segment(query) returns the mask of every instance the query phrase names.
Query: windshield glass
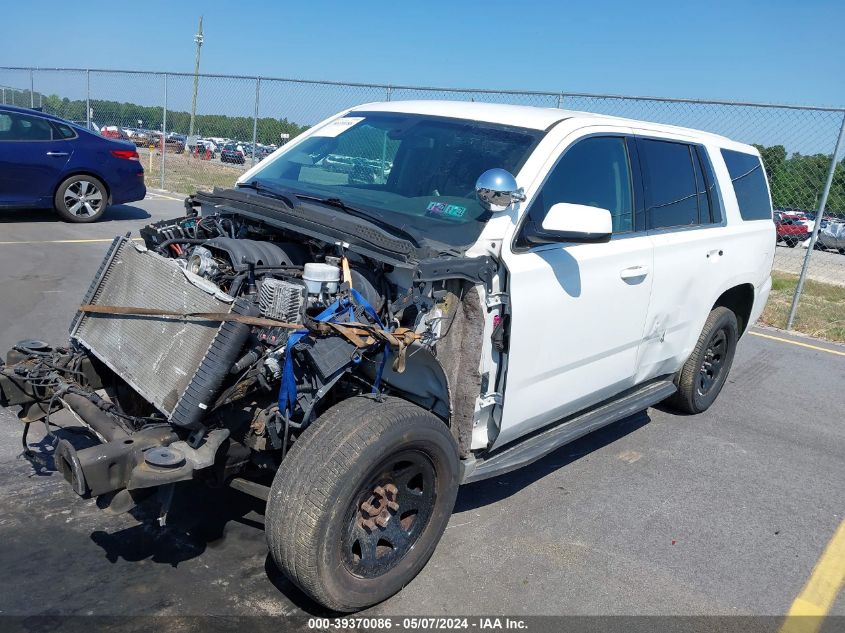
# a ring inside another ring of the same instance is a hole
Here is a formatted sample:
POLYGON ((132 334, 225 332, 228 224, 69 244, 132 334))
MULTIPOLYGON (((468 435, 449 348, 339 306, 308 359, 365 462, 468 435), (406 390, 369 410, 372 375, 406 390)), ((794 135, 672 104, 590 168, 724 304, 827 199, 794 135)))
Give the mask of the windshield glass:
POLYGON ((468 247, 477 239, 490 214, 477 201, 474 188, 477 178, 486 170, 497 167, 516 174, 544 133, 540 131, 464 120, 406 114, 353 112, 348 116, 337 119, 258 170, 252 179, 273 188, 323 198, 338 198, 346 205, 371 215, 380 222, 409 233, 420 242, 429 241, 457 248, 468 247))

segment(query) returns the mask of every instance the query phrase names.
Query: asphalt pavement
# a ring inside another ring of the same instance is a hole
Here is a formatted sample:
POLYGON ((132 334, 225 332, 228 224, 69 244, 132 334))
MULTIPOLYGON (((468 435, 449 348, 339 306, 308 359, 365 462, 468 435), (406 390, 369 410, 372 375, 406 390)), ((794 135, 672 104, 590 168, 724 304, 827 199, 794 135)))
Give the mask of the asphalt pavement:
MULTIPOLYGON (((462 488, 449 526, 429 565, 400 594, 370 610, 370 614, 454 614, 785 615, 845 513, 845 434, 841 394, 845 359, 843 347, 757 328, 741 340, 730 378, 716 404, 704 415, 683 417, 655 407, 580 440, 517 472, 462 488)), ((10 410, 0 410, 0 615, 261 615, 318 614, 322 612, 277 572, 266 551, 262 504, 235 492, 188 485, 179 490, 166 528, 155 527, 149 507, 122 516, 103 513, 92 501, 79 498, 55 471, 37 471, 20 455, 20 424, 10 410)), ((63 342, 72 316, 112 237, 156 220, 183 214, 180 196, 152 193, 148 201, 111 208, 102 222, 89 226, 60 223, 48 212, 0 212, 0 351, 27 337, 63 342)), ((830 612, 845 616, 845 596, 839 595, 830 612)))

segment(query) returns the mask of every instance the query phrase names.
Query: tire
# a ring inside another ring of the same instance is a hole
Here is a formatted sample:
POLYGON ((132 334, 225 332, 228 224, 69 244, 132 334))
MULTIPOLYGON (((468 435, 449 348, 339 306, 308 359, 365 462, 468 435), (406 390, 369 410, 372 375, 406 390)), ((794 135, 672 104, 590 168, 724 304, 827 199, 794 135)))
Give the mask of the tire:
POLYGON ((59 216, 66 221, 76 223, 87 223, 97 221, 103 214, 108 204, 108 195, 105 185, 98 179, 89 175, 81 174, 69 177, 60 184, 54 197, 54 207, 59 216))
POLYGON ((789 240, 785 240, 785 242, 789 248, 794 248, 797 244, 797 242, 796 241, 792 239, 787 239, 789 240))
POLYGON ((363 395, 345 400, 328 410, 298 438, 276 474, 267 503, 265 529, 269 550, 278 568, 313 600, 334 611, 347 612, 361 609, 391 597, 414 578, 430 558, 445 529, 455 502, 459 481, 459 451, 447 425, 432 414, 404 400, 389 397, 381 401, 363 395))
POLYGON ((735 314, 726 307, 716 307, 709 315, 699 338, 691 355, 676 376, 675 381, 678 391, 665 402, 672 407, 684 413, 695 414, 703 412, 711 406, 720 392, 728 376, 734 356, 738 337, 738 326, 735 314))
POLYGON ((838 248, 838 252, 843 255, 845 255, 845 248, 838 248))

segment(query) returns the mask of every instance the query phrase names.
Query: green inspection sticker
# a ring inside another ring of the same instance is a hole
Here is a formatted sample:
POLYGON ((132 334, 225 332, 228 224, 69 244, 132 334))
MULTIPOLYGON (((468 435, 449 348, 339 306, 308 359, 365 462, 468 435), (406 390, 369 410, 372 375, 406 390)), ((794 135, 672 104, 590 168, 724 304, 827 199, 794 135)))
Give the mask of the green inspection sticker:
POLYGON ((460 220, 465 216, 467 209, 462 206, 433 201, 428 204, 426 211, 426 215, 447 219, 453 219, 460 220))

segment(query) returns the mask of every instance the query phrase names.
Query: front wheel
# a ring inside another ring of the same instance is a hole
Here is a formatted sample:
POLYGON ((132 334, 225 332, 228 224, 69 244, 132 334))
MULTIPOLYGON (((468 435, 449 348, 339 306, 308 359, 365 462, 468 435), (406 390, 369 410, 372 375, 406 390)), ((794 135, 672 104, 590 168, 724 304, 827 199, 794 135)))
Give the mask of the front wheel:
POLYGON ((95 177, 83 174, 69 177, 59 185, 54 198, 55 209, 61 218, 68 222, 81 223, 94 222, 102 216, 108 203, 108 195, 104 184, 95 177))
POLYGON ((434 415, 404 400, 389 397, 380 402, 370 397, 356 397, 337 404, 314 422, 297 440, 276 474, 266 508, 266 535, 271 555, 282 572, 314 600, 335 611, 355 611, 386 599, 408 584, 428 561, 444 531, 454 505, 458 487, 459 460, 457 447, 446 424, 434 415))
POLYGON ((679 390, 666 403, 684 413, 694 414, 703 412, 711 406, 720 392, 726 380, 732 364, 738 338, 738 326, 735 314, 726 307, 718 307, 710 312, 700 336, 692 353, 674 380, 679 390))

